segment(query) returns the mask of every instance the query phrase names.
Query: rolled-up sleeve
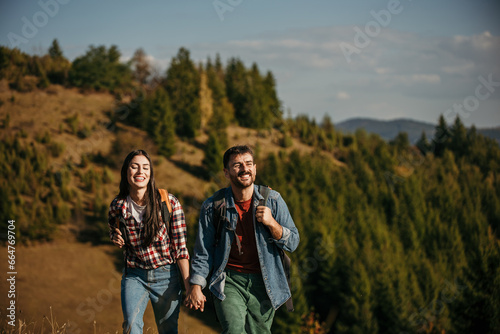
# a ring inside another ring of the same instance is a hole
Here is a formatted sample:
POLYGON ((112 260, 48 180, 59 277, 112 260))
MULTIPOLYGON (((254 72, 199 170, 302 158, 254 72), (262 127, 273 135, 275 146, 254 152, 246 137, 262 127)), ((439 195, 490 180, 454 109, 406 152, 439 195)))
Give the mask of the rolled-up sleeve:
POLYGON ((172 235, 173 241, 171 245, 172 247, 171 255, 176 259, 189 259, 189 253, 187 247, 187 228, 186 224, 185 217, 182 207, 179 201, 176 197, 169 193, 169 198, 172 208, 172 235))
POLYGON ((300 240, 299 233, 294 223, 287 206, 285 202, 278 192, 273 208, 275 212, 274 217, 277 222, 281 225, 283 230, 282 237, 278 240, 274 240, 277 245, 281 248, 287 251, 292 252, 297 248, 300 240))
POLYGON ((109 208, 108 215, 108 220, 109 234, 110 240, 114 240, 113 239, 116 234, 115 230, 118 226, 117 221, 119 219, 116 210, 116 197, 111 203, 109 208))
POLYGON ((206 285, 208 275, 213 265, 215 242, 215 228, 212 222, 213 202, 209 199, 203 203, 200 211, 200 215, 198 227, 198 232, 194 249, 194 253, 191 265, 192 270, 191 274, 190 283, 193 284, 200 285, 203 289, 206 285))

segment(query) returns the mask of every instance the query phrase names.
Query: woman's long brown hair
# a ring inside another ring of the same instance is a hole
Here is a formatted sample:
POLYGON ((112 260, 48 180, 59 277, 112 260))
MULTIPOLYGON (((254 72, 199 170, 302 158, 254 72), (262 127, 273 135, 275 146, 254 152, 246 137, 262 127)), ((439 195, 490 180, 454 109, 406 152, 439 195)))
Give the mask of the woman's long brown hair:
POLYGON ((148 159, 150 167, 150 177, 145 196, 146 207, 143 215, 144 229, 141 238, 143 242, 143 246, 148 247, 152 242, 160 229, 161 221, 158 216, 159 208, 159 200, 160 196, 155 184, 153 164, 151 159, 146 151, 139 149, 140 150, 135 150, 129 153, 125 159, 121 169, 121 180, 120 182, 118 198, 126 199, 130 192, 130 185, 127 177, 127 173, 130 163, 135 156, 142 155, 148 159))

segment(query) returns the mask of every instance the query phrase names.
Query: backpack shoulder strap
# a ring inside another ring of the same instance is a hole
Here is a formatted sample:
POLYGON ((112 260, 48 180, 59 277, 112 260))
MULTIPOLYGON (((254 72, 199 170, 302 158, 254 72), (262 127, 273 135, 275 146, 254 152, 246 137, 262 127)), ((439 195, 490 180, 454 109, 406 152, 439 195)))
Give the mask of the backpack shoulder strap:
POLYGON ((171 216, 172 210, 171 204, 170 202, 168 192, 166 189, 158 189, 159 193, 160 193, 161 203, 161 213, 163 221, 167 230, 168 235, 170 236, 171 227, 170 229, 170 227, 172 215, 171 216))
POLYGON ((225 193, 226 188, 222 188, 216 192, 213 196, 213 211, 212 222, 214 225, 216 233, 215 234, 215 246, 217 246, 219 241, 220 241, 223 224, 223 222, 225 219, 226 212, 225 193))
POLYGON ((172 211, 171 203, 170 203, 169 199, 169 195, 167 190, 165 189, 158 189, 159 192, 161 197, 161 202, 165 204, 167 208, 169 213, 173 212, 172 211))
MULTIPOLYGON (((282 248, 277 247, 278 249, 284 270, 288 285, 291 292, 291 260, 282 248)), ((259 193, 264 197, 263 203, 267 206, 267 201, 270 194, 271 188, 267 186, 263 185, 258 186, 259 193)), ((292 296, 286 302, 287 311, 291 312, 294 310, 292 296)))
POLYGON ((258 185, 258 190, 262 197, 263 195, 264 199, 264 205, 268 204, 267 203, 268 197, 269 197, 271 188, 265 185, 258 185))

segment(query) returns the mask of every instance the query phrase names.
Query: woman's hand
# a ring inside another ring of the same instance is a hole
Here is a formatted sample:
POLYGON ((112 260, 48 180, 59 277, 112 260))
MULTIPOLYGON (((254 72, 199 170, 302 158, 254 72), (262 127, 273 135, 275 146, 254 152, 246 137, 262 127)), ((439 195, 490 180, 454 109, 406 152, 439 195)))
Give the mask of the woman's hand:
POLYGON ((185 300, 185 306, 190 308, 191 309, 197 310, 199 309, 202 313, 204 310, 204 305, 206 301, 206 297, 203 293, 200 285, 192 284, 187 294, 187 296, 185 300))
POLYGON ((117 228, 115 228, 115 234, 112 239, 112 242, 120 248, 122 248, 125 244, 123 237, 122 239, 122 234, 120 230, 117 228))

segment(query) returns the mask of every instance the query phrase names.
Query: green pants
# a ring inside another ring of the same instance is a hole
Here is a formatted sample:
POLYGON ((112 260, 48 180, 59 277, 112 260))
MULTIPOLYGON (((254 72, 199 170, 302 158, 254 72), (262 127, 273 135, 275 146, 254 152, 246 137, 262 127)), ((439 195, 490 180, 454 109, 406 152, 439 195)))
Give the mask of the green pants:
POLYGON ((270 331, 275 311, 270 302, 261 274, 245 274, 236 272, 231 270, 227 270, 224 291, 226 298, 222 301, 214 297, 215 309, 223 330, 222 333, 236 334, 251 333, 251 334, 272 333, 270 331))

